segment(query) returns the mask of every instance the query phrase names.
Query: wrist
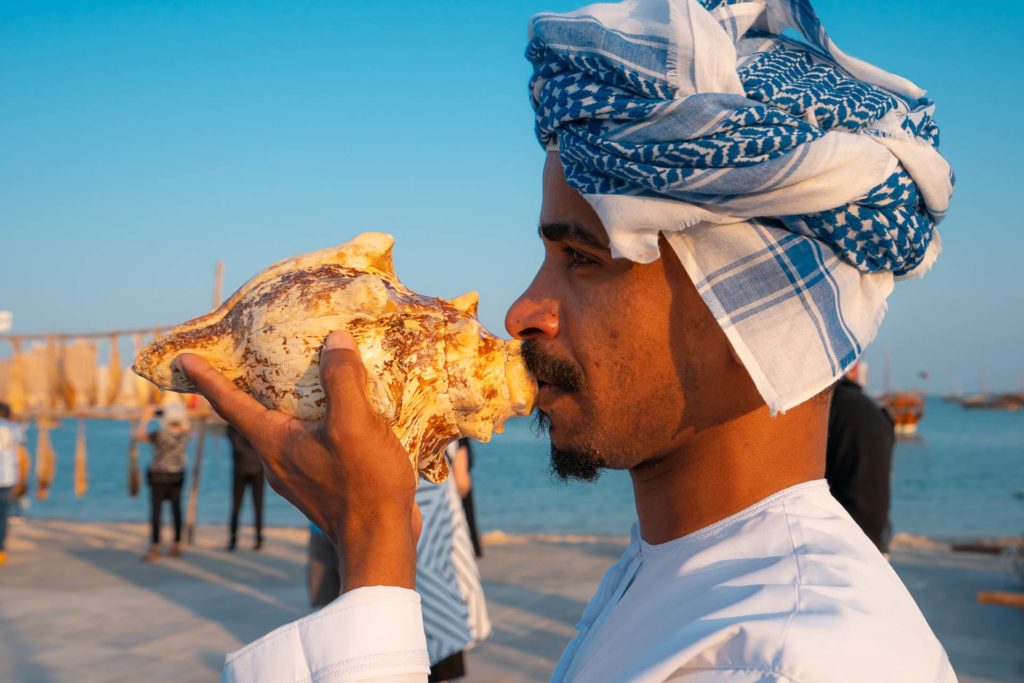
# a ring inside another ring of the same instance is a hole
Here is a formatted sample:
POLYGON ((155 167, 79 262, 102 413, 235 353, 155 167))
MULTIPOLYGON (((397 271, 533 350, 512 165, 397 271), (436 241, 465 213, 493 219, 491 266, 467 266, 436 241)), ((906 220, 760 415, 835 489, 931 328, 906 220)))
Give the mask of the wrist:
POLYGON ((416 567, 416 541, 408 515, 404 515, 404 520, 382 515, 368 520, 349 519, 332 537, 343 567, 343 592, 366 586, 393 586, 414 589, 415 585, 416 567))

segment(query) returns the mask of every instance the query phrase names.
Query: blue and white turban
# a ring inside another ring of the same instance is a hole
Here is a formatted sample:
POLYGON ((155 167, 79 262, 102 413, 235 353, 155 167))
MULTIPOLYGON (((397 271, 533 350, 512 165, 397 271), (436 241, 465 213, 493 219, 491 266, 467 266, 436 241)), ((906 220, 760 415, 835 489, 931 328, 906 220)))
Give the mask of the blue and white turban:
POLYGON ((807 0, 628 0, 622 3, 593 5, 567 14, 539 14, 532 19, 527 56, 534 68, 531 89, 538 138, 547 149, 559 152, 567 181, 593 205, 609 235, 613 255, 645 263, 658 259, 658 235, 665 235, 773 412, 784 411, 821 392, 854 364, 880 324, 895 278, 924 274, 940 251, 935 225, 945 215, 952 192, 952 173, 940 154, 932 104, 915 84, 842 53, 828 37, 807 0), (804 41, 781 35, 794 28, 804 41))

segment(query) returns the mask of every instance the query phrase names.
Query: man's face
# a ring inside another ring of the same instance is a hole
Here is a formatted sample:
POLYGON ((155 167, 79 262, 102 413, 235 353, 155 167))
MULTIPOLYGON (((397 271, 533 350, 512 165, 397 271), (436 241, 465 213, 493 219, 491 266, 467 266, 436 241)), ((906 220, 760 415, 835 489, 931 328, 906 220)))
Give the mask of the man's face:
POLYGON ((525 341, 524 357, 540 383, 539 410, 551 437, 553 471, 563 477, 595 479, 600 468, 628 469, 667 457, 696 431, 738 412, 752 410, 760 403, 749 377, 731 356, 727 341, 669 245, 661 239, 661 259, 647 265, 610 257, 607 235, 598 217, 586 200, 566 183, 558 153, 549 153, 544 172, 540 231, 545 251, 544 260, 532 283, 508 311, 505 324, 511 335, 525 341))

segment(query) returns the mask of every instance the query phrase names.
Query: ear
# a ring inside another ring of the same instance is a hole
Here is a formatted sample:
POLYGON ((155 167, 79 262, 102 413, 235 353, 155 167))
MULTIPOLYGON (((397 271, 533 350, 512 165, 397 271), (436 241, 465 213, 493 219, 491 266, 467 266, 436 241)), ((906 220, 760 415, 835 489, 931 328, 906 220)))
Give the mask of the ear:
POLYGON ((478 293, 474 291, 470 291, 455 298, 450 301, 451 305, 461 312, 475 317, 477 316, 479 297, 478 293))

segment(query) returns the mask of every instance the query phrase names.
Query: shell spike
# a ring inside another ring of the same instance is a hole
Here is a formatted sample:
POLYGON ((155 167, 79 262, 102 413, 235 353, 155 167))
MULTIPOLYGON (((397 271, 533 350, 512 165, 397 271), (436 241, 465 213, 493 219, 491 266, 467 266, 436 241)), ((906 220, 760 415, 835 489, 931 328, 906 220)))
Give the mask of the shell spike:
POLYGON ((339 250, 339 261, 351 266, 372 268, 378 271, 394 276, 393 254, 394 238, 387 233, 373 232, 367 232, 360 234, 350 241, 342 245, 339 250))
POLYGON ((450 301, 451 305, 461 312, 475 317, 477 314, 479 299, 479 294, 475 291, 469 291, 455 298, 450 301))

